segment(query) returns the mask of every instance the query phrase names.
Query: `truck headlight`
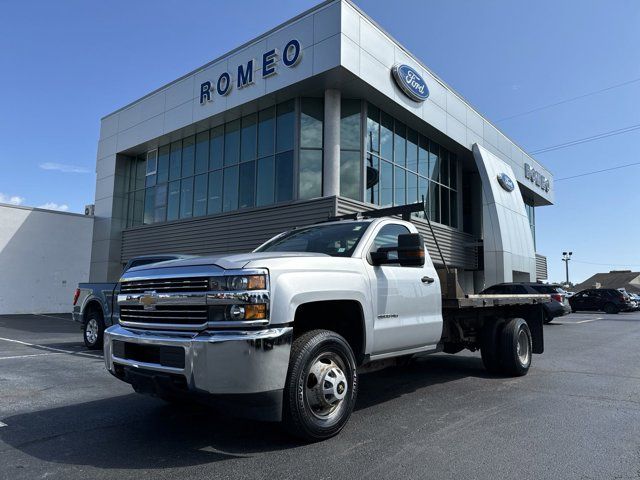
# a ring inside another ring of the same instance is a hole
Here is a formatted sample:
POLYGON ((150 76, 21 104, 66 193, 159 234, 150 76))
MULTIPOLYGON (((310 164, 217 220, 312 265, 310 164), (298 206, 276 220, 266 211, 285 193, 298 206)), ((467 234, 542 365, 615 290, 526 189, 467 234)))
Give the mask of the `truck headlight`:
POLYGON ((238 275, 234 276, 212 277, 210 280, 210 289, 214 291, 234 291, 257 290, 262 290, 266 289, 266 275, 238 275))

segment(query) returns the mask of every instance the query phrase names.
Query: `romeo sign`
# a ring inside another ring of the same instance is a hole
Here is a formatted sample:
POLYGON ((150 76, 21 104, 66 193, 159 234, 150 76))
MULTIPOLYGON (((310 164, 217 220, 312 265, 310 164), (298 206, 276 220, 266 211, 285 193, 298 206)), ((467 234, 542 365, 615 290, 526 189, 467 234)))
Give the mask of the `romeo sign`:
MULTIPOLYGON (((203 105, 214 100, 215 95, 222 96, 228 95, 232 90, 235 85, 238 90, 254 84, 254 73, 257 63, 256 59, 250 59, 244 64, 239 65, 235 72, 226 71, 220 74, 216 80, 208 80, 201 83, 200 92, 200 104, 203 105)), ((292 38, 284 47, 281 54, 278 48, 274 48, 267 51, 258 59, 261 69, 261 77, 264 78, 277 74, 278 65, 280 62, 286 67, 291 68, 295 66, 300 62, 302 55, 302 46, 298 40, 292 38)))

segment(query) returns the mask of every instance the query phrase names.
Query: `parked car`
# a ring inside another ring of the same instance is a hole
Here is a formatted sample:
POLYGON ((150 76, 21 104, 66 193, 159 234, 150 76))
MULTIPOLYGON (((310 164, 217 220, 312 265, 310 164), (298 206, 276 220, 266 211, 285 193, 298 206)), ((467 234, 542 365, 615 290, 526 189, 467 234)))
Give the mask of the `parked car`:
POLYGON ((494 285, 480 292, 480 294, 520 294, 524 295, 529 294, 549 294, 551 298, 551 302, 545 304, 544 307, 545 314, 544 323, 548 323, 557 317, 565 315, 571 312, 571 308, 565 291, 559 285, 530 282, 512 282, 510 283, 503 283, 494 285))
MULTIPOLYGON (((84 342, 87 348, 92 349, 102 348, 103 334, 105 328, 111 325, 111 314, 113 306, 113 300, 116 293, 117 283, 80 283, 74 293, 72 318, 81 324, 84 342)), ((129 260, 123 269, 123 273, 131 268, 170 260, 174 260, 188 257, 184 255, 174 254, 167 254, 163 255, 148 255, 135 257, 129 260)))
POLYGON ((608 314, 616 314, 622 311, 628 311, 634 309, 631 300, 625 293, 615 289, 600 288, 602 289, 589 289, 583 290, 577 293, 568 300, 573 311, 603 311, 608 314))

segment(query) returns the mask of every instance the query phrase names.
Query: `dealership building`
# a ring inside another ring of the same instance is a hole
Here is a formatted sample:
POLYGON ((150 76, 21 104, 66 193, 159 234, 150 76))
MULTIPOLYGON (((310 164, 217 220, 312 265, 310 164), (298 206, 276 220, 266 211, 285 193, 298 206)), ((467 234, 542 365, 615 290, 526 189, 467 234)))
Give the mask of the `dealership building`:
MULTIPOLYGON (((538 163, 350 1, 332 0, 319 5, 102 119, 98 150, 94 229, 90 276, 92 281, 117 280, 124 262, 133 256, 152 253, 209 254, 250 251, 272 236, 292 227, 323 221, 332 216, 386 206, 414 203, 424 198, 435 236, 448 266, 456 268, 468 293, 501 281, 545 280, 547 259, 535 251, 535 209, 553 203, 554 185, 550 172, 538 163)), ((425 218, 415 219, 436 264, 443 264, 425 218)))

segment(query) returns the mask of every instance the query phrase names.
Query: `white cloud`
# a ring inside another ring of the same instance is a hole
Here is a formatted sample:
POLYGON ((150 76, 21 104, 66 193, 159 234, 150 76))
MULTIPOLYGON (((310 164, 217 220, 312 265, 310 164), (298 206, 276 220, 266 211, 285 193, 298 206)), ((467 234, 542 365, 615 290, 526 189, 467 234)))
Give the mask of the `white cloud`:
POLYGON ((44 204, 37 207, 38 208, 53 210, 64 211, 68 211, 70 207, 66 204, 58 204, 54 202, 48 202, 44 204))
POLYGON ((23 197, 18 196, 14 195, 13 196, 5 195, 4 193, 0 192, 0 203, 4 203, 16 205, 21 205, 25 200, 25 198, 23 197))
POLYGON ((65 173, 90 173, 90 170, 88 168, 76 165, 56 163, 54 162, 46 162, 39 165, 40 168, 46 170, 54 170, 59 171, 65 173))

